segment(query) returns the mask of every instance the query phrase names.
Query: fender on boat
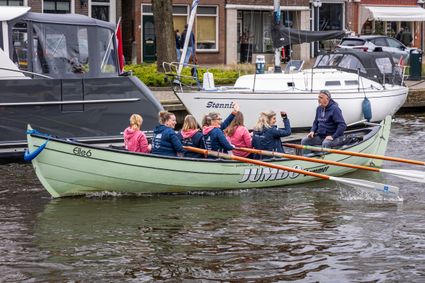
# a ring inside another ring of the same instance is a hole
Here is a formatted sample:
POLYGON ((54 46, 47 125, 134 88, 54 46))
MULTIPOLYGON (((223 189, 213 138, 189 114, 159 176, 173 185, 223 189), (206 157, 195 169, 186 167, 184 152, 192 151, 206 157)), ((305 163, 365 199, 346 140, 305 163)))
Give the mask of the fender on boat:
POLYGON ((369 123, 372 118, 372 112, 370 100, 366 97, 365 97, 362 103, 362 110, 364 118, 365 118, 369 123))

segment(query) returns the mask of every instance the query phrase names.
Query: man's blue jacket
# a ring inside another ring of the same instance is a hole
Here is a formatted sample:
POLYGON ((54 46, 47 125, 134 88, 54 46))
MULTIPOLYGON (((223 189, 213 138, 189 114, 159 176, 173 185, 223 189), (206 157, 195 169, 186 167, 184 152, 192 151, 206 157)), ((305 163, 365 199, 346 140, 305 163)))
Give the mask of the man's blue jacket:
POLYGON ((342 114, 342 112, 337 103, 332 99, 330 99, 329 104, 324 108, 320 106, 316 110, 316 114, 311 131, 312 132, 316 133, 319 137, 324 138, 330 135, 334 139, 342 136, 346 128, 346 124, 342 114))

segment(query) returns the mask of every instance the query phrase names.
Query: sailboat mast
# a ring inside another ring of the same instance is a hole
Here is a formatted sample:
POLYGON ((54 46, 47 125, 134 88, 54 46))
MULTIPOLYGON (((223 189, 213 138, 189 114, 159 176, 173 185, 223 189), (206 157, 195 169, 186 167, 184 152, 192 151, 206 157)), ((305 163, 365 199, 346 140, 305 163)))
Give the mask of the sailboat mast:
POLYGON ((184 59, 185 61, 188 46, 191 35, 193 25, 196 14, 198 3, 199 5, 199 0, 194 0, 192 3, 188 25, 187 29, 183 48, 178 68, 177 73, 178 76, 180 76, 182 69, 184 65, 184 59))
MULTIPOLYGON (((281 19, 281 15, 280 0, 274 0, 274 24, 276 25, 280 25, 281 19)), ((274 72, 277 73, 281 73, 280 60, 281 62, 280 52, 280 48, 275 48, 275 65, 274 72)))

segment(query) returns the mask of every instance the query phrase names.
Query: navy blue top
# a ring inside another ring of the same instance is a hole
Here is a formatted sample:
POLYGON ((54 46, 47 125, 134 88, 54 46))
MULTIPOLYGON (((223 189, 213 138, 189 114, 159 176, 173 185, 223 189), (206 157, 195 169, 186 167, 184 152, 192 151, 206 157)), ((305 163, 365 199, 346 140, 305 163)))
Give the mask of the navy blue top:
POLYGON ((180 46, 181 40, 181 36, 180 36, 176 34, 175 38, 176 44, 176 49, 181 49, 181 44, 180 46))
MULTIPOLYGON (((183 138, 183 137, 180 131, 177 135, 179 139, 184 146, 189 146, 198 148, 205 149, 205 143, 203 134, 199 131, 198 131, 190 138, 183 138)), ((189 151, 185 151, 184 155, 185 157, 198 158, 202 158, 205 156, 204 155, 197 153, 189 151)))
POLYGON ((284 150, 280 138, 291 135, 291 128, 289 119, 283 119, 284 125, 285 128, 279 128, 275 125, 270 128, 266 128, 261 131, 254 131, 253 134, 252 144, 253 148, 257 149, 264 150, 279 152, 284 152, 284 150))
POLYGON ((324 138, 327 136, 331 135, 333 139, 337 138, 343 135, 346 128, 346 124, 343 117, 342 112, 337 103, 331 98, 328 105, 324 108, 320 106, 316 108, 316 114, 311 131, 312 132, 316 133, 319 137, 324 138))
POLYGON ((162 124, 155 127, 154 131, 154 135, 152 141, 152 153, 155 154, 170 156, 177 156, 177 152, 184 152, 183 146, 177 135, 174 130, 162 124))
POLYGON ((206 135, 204 135, 204 137, 206 149, 210 150, 227 152, 228 151, 233 150, 233 146, 229 143, 225 136, 223 132, 223 130, 227 128, 233 120, 235 116, 231 113, 222 123, 220 127, 221 128, 215 128, 212 130, 206 135))
MULTIPOLYGON (((190 35, 189 44, 188 42, 188 47, 194 46, 195 42, 195 37, 193 32, 191 32, 190 35)), ((182 34, 181 37, 181 46, 184 47, 184 44, 187 30, 185 29, 182 34)))

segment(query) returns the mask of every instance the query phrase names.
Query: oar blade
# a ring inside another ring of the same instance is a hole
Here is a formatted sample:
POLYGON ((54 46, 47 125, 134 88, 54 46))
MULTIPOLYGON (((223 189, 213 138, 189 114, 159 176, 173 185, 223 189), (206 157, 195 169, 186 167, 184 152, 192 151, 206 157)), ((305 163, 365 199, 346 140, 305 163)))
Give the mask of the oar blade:
POLYGON ((401 178, 409 180, 414 182, 425 183, 425 172, 420 171, 416 170, 408 170, 384 169, 380 169, 380 172, 385 173, 391 174, 401 178))
POLYGON ((364 180, 348 178, 335 177, 331 176, 330 179, 334 181, 339 182, 353 186, 358 187, 366 188, 372 192, 379 194, 386 197, 393 198, 398 198, 399 196, 399 188, 395 186, 391 185, 364 180))

